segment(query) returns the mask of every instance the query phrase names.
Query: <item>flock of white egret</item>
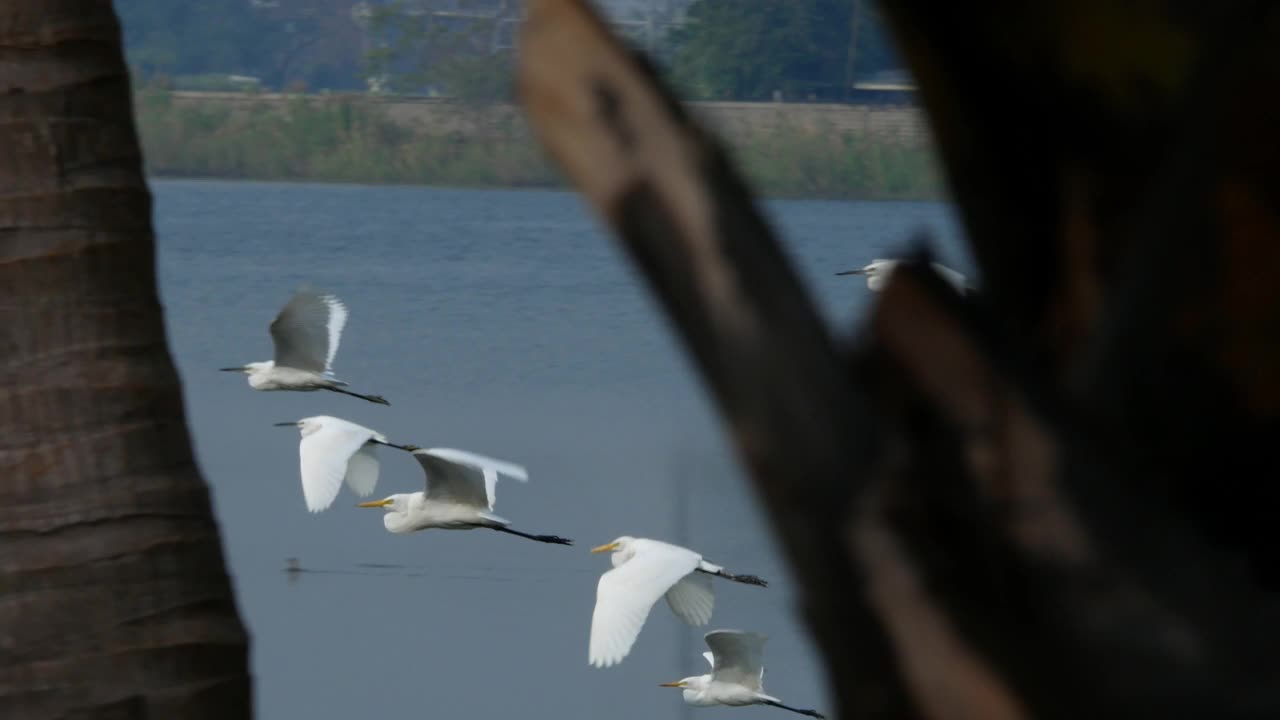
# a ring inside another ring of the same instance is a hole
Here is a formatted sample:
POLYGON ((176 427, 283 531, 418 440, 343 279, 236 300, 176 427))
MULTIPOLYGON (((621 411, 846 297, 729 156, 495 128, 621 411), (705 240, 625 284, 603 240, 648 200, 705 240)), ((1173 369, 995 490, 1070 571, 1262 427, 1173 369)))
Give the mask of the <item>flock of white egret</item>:
MULTIPOLYGON (((298 427, 301 484, 307 510, 321 513, 332 505, 344 483, 359 497, 368 497, 376 489, 380 468, 376 450, 381 445, 413 454, 425 474, 425 490, 358 503, 359 507, 384 509, 383 524, 390 533, 408 533, 432 528, 458 530, 485 528, 545 543, 572 545, 572 540, 560 536, 532 534, 513 529, 509 520, 494 513, 496 482, 502 476, 527 483, 529 474, 523 466, 462 450, 393 443, 382 433, 336 417, 321 415, 275 425, 298 427)), ((713 578, 763 587, 768 584, 757 576, 732 573, 692 550, 657 540, 624 536, 590 550, 594 553, 611 552, 612 568, 600 576, 589 636, 588 664, 607 668, 627 658, 653 606, 662 598, 681 621, 696 626, 709 623, 714 607, 713 578)), ((332 366, 349 313, 344 303, 335 296, 307 289, 297 291, 270 325, 275 359, 222 370, 246 373, 251 388, 264 391, 332 391, 389 406, 384 397, 353 392, 333 375, 332 366)), ((816 711, 789 706, 763 691, 763 635, 735 630, 716 630, 705 634, 711 673, 661 685, 683 689, 683 701, 692 705, 768 705, 817 718, 825 717, 816 711)))

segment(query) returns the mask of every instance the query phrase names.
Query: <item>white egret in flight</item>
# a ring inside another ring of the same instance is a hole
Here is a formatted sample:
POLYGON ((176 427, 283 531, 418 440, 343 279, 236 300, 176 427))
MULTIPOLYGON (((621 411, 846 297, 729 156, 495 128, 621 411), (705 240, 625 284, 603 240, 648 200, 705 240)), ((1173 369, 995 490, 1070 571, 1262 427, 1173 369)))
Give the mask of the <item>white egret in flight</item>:
POLYGON ((434 448, 413 450, 413 454, 424 470, 426 477, 426 490, 407 494, 394 494, 378 501, 359 503, 360 507, 385 508, 384 526, 391 533, 405 533, 434 528, 453 530, 486 528, 545 543, 572 545, 572 540, 553 535, 530 534, 510 528, 510 521, 493 513, 497 480, 501 474, 523 482, 528 480, 527 470, 521 466, 456 449, 434 448))
MULTIPOLYGON (((835 273, 839 276, 852 275, 865 275, 867 279, 867 287, 874 292, 882 291, 892 273, 901 262, 900 260, 878 258, 861 268, 835 273)), ((973 289, 967 282, 967 278, 962 274, 937 262, 932 262, 931 267, 942 277, 949 282, 962 294, 972 293, 973 289)))
POLYGON ((763 647, 767 639, 764 635, 736 630, 714 630, 703 637, 711 651, 702 653, 712 667, 712 672, 706 675, 687 677, 675 682, 663 683, 662 687, 681 688, 684 701, 690 705, 703 706, 719 705, 740 706, 762 704, 821 719, 823 715, 812 709, 800 709, 783 704, 778 698, 765 694, 763 690, 763 647))
POLYGON ((318 512, 325 510, 333 503, 344 480, 353 492, 362 497, 370 495, 376 487, 379 471, 379 462, 373 451, 378 444, 412 452, 417 446, 392 444, 383 434, 348 421, 330 416, 314 416, 290 422, 275 423, 276 426, 295 426, 300 430, 301 439, 299 444, 300 472, 304 496, 309 511, 318 512))
POLYGON ((389 405, 388 400, 376 395, 365 395, 344 389, 347 384, 334 377, 331 369, 348 315, 348 310, 342 301, 335 296, 304 289, 296 292, 269 326, 275 349, 274 360, 254 362, 238 367, 219 368, 227 372, 242 372, 248 375, 248 384, 257 391, 304 391, 327 390, 352 396, 383 405, 389 405))
POLYGON ((589 663, 600 668, 617 664, 628 655, 653 605, 664 595, 670 608, 681 620, 691 625, 704 625, 710 620, 714 605, 711 576, 763 587, 768 583, 754 575, 737 575, 704 560, 700 554, 686 548, 655 540, 622 536, 610 543, 591 549, 592 553, 611 552, 613 568, 603 574, 599 580, 589 639, 589 663))

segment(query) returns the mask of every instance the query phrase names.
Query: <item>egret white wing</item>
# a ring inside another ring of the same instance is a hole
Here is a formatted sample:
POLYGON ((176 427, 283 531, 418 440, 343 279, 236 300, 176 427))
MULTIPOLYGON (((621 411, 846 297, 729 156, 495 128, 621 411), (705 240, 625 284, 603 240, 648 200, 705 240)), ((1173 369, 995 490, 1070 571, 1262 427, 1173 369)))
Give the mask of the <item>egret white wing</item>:
POLYGON ((515 464, 456 449, 444 448, 431 448, 413 452, 427 476, 426 496, 429 500, 459 503, 492 510, 496 501, 496 484, 500 475, 505 475, 521 481, 527 481, 528 475, 526 469, 515 464))
POLYGON ((712 679, 716 681, 738 684, 757 692, 762 691, 763 663, 763 648, 767 636, 756 633, 733 630, 716 630, 706 634, 704 638, 714 657, 712 679))
POLYGON ((348 309, 340 299, 332 295, 325 295, 323 298, 329 309, 329 316, 326 325, 328 336, 328 348, 325 358, 325 372, 330 373, 334 359, 340 345, 341 336, 348 318, 348 309))
POLYGON ((326 420, 320 429, 302 438, 299 445, 300 469, 304 496, 308 509, 312 512, 318 512, 328 508, 336 497, 347 474, 350 459, 375 433, 371 430, 349 422, 333 419, 337 422, 326 420))
POLYGON ((346 482, 353 492, 361 497, 369 496, 374 491, 379 476, 380 464, 375 452, 376 446, 372 444, 365 444, 352 455, 348 461, 345 478, 346 482))
POLYGON ((714 595, 710 575, 698 572, 692 572, 679 580, 665 594, 666 601, 673 612, 686 623, 692 625, 705 625, 710 621, 714 607, 714 595))
POLYGON ((715 664, 714 658, 714 654, 709 651, 705 651, 702 655, 713 669, 715 664))
POLYGON ((495 459, 490 457, 462 450, 446 448, 431 448, 430 452, 440 457, 461 463, 483 468, 491 468, 499 474, 521 481, 528 481, 528 474, 526 468, 517 464, 495 459))
POLYGON ((275 348, 274 365, 322 373, 330 370, 348 314, 346 307, 338 297, 309 290, 299 290, 269 325, 275 348))
POLYGON ((637 551, 629 560, 602 575, 598 583, 596 603, 593 612, 589 643, 589 662, 593 665, 606 667, 620 662, 630 651, 654 603, 682 578, 694 571, 701 559, 700 555, 684 548, 654 541, 638 541, 637 551))

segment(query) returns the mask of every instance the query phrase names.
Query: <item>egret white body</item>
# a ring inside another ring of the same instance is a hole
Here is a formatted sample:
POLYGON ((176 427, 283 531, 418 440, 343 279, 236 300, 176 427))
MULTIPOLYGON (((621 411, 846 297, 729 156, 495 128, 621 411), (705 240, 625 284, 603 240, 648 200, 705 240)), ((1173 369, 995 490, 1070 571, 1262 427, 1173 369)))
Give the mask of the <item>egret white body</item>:
POLYGON ((361 394, 344 389, 347 384, 333 376, 332 366, 348 316, 346 305, 337 296, 300 289, 278 314, 269 327, 275 350, 274 360, 249 363, 238 367, 221 368, 222 371, 245 373, 251 388, 262 391, 305 391, 326 390, 353 396, 379 404, 390 405, 382 396, 361 394))
POLYGON ((628 655, 653 605, 664 596, 674 614, 689 625, 704 625, 709 622, 715 604, 711 575, 747 584, 767 586, 766 582, 752 575, 737 575, 707 561, 699 554, 686 548, 655 540, 622 536, 610 543, 591 549, 592 553, 611 552, 612 569, 604 573, 599 580, 589 639, 589 664, 599 667, 608 667, 620 662, 628 655))
POLYGON ((778 698, 765 694, 763 688, 763 647, 767 639, 765 635, 735 630, 715 630, 703 636, 711 651, 702 653, 712 667, 712 672, 705 675, 688 677, 660 686, 681 688, 684 702, 698 706, 724 705, 735 706, 762 704, 776 707, 816 718, 825 718, 815 710, 796 708, 783 704, 778 698))
POLYGON ((380 466, 374 450, 380 444, 408 451, 415 450, 414 446, 392 444, 381 433, 339 418, 328 416, 314 416, 291 422, 276 423, 277 426, 297 426, 301 436, 299 445, 300 473, 305 502, 309 511, 320 512, 331 506, 344 481, 356 495, 363 497, 370 495, 376 487, 380 466))
POLYGON ((360 503, 360 507, 385 508, 384 526, 391 533, 409 533, 433 528, 452 530, 487 528, 546 543, 571 545, 573 541, 558 536, 529 534, 509 528, 510 521, 494 513, 497 479, 504 476, 523 482, 528 480, 527 470, 519 465, 460 450, 444 448, 431 448, 412 451, 426 475, 426 491, 390 495, 382 500, 360 503))
MULTIPOLYGON (((867 287, 874 292, 880 292, 885 286, 891 274, 901 262, 900 260, 877 258, 862 268, 835 273, 840 276, 849 275, 862 275, 866 276, 867 287)), ((949 282, 963 295, 973 291, 972 287, 968 285, 966 276, 937 262, 932 262, 931 266, 941 277, 949 282)))

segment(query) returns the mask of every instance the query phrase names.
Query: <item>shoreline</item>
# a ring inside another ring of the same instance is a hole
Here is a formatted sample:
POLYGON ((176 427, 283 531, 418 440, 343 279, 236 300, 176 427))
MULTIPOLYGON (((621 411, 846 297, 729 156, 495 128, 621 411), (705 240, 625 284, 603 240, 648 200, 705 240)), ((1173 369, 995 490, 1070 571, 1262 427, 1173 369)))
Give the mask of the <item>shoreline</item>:
MULTIPOLYGON (((192 175, 164 174, 147 171, 144 178, 148 184, 156 181, 173 182, 246 183, 339 186, 370 188, 412 188, 467 191, 543 192, 577 195, 577 191, 566 184, 552 185, 460 185, 386 182, 363 182, 359 181, 309 178, 273 178, 237 177, 210 175, 192 175)), ((765 202, 780 201, 909 203, 951 203, 952 199, 944 194, 933 197, 829 197, 805 195, 772 195, 754 189, 755 199, 765 202)))
MULTIPOLYGON (((302 96, 175 92, 150 89, 135 93, 135 112, 148 177, 435 187, 570 190, 538 145, 514 105, 472 105, 438 100, 326 95, 302 96), (429 108, 425 114, 406 115, 406 108, 429 108)), ((931 148, 916 135, 904 134, 902 122, 916 122, 900 109, 871 111, 858 106, 817 106, 774 103, 690 104, 723 139, 727 150, 759 196, 774 199, 857 200, 945 200, 945 192, 931 148), (842 118, 838 124, 826 118, 834 112, 842 118)))

